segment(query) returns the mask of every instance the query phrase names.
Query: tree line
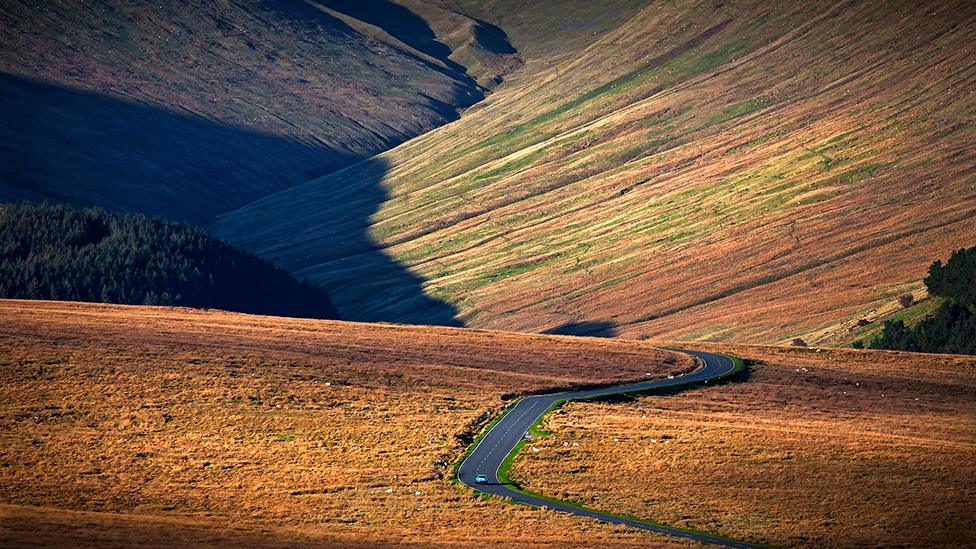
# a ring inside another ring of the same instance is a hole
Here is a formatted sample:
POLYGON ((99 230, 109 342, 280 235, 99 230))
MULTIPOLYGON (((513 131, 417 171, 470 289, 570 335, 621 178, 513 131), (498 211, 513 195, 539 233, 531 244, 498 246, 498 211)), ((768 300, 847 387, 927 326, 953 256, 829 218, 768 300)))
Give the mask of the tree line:
POLYGON ((137 215, 111 213, 101 209, 78 209, 63 205, 21 203, 0 205, 0 297, 215 308, 249 313, 313 318, 337 318, 336 312, 325 292, 293 278, 286 272, 251 254, 241 251, 190 226, 137 215))
POLYGON ((912 326, 907 326, 902 320, 886 321, 881 335, 867 345, 872 348, 937 353, 976 354, 976 247, 955 251, 946 264, 936 261, 932 264, 924 281, 930 295, 945 299, 933 314, 912 326))

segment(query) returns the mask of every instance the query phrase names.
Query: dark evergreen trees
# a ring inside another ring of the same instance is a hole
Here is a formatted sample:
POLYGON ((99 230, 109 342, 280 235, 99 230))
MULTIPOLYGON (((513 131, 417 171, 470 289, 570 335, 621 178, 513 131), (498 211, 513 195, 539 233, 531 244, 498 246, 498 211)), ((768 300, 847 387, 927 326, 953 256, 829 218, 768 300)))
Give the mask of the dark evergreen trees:
POLYGON ((870 343, 870 347, 878 349, 891 349, 920 352, 976 354, 976 247, 955 251, 945 266, 939 260, 932 264, 924 281, 930 294, 946 299, 932 316, 924 319, 914 326, 908 327, 901 321, 889 321, 885 323, 882 334, 870 343))
POLYGON ((947 264, 943 265, 941 261, 935 261, 930 267, 928 276, 924 280, 930 294, 954 300, 965 305, 976 305, 976 247, 966 249, 960 249, 952 254, 947 264))
POLYGON ((190 226, 138 216, 115 214, 99 209, 80 210, 60 205, 34 205, 25 203, 0 205, 0 297, 104 302, 128 304, 167 305, 214 308, 261 314, 318 318, 337 318, 335 311, 325 292, 295 280, 285 272, 250 254, 238 250, 190 226))

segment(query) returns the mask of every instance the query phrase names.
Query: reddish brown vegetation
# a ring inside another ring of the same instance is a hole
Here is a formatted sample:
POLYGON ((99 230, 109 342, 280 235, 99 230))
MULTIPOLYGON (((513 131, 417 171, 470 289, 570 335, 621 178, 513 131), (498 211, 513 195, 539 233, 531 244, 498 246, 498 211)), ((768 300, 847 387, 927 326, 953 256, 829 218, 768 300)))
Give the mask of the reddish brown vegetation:
POLYGON ((838 547, 861 546, 970 546, 976 543, 976 530, 970 517, 976 498, 976 358, 872 351, 836 351, 745 346, 709 346, 704 349, 730 352, 754 361, 748 381, 663 397, 644 397, 629 403, 571 403, 544 425, 554 435, 534 443, 540 452, 522 452, 513 469, 513 477, 531 490, 608 510, 782 546, 838 547))
POLYGON ((60 545, 216 544, 290 546, 312 544, 438 543, 472 545, 499 543, 539 544, 569 539, 580 544, 645 543, 645 534, 481 499, 449 482, 451 462, 465 447, 458 437, 488 412, 500 410, 502 393, 581 383, 640 378, 688 369, 690 362, 641 343, 462 330, 289 319, 192 310, 47 302, 0 301, 0 539, 3 545, 60 545))

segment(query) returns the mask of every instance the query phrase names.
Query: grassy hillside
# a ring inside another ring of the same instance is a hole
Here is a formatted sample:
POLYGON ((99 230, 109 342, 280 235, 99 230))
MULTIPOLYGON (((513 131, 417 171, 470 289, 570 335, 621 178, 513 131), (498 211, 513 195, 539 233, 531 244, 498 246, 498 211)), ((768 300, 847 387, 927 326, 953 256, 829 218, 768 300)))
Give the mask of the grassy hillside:
MULTIPOLYGON (((584 323, 621 336, 776 342, 801 337, 810 343, 849 343, 860 319, 880 319, 898 310, 897 295, 919 291, 929 258, 972 243, 976 235, 976 175, 972 46, 976 41, 976 10, 971 3, 873 2, 855 3, 654 3, 583 48, 533 70, 531 79, 515 76, 460 119, 359 165, 256 202, 217 219, 212 231, 330 290, 341 314, 362 320, 404 315, 404 304, 379 276, 372 288, 373 258, 381 256, 405 266, 422 281, 425 293, 457 309, 461 321, 472 326, 534 331, 584 323), (352 188, 377 185, 383 190, 365 199, 352 188)), ((533 35, 511 31, 514 44, 533 35)))
POLYGON ((456 118, 458 110, 480 100, 485 90, 476 80, 494 83, 519 62, 503 33, 475 23, 445 9, 424 11, 429 20, 391 2, 376 2, 368 12, 380 17, 373 25, 329 8, 341 2, 291 0, 200 2, 98 0, 94 2, 71 1, 45 4, 16 0, 0 7, 0 199, 70 201, 199 222, 265 195, 328 173, 456 118), (434 33, 451 24, 457 26, 449 40, 434 33), (391 21, 407 27, 408 34, 385 28, 391 21))
POLYGON ((689 361, 636 342, 578 339, 478 331, 273 318, 180 309, 0 300, 0 529, 4 547, 207 546, 283 547, 404 545, 429 547, 432 540, 447 546, 645 546, 668 541, 649 534, 480 498, 447 479, 452 459, 460 455, 473 432, 502 406, 502 394, 577 383, 639 378, 687 369, 689 361))
MULTIPOLYGON (((480 498, 450 482, 451 461, 462 453, 472 433, 503 407, 502 394, 571 384, 663 375, 689 366, 645 342, 279 318, 154 307, 0 300, 0 472, 0 522, 5 546, 91 547, 165 545, 258 547, 416 545, 473 546, 668 547, 670 540, 643 532, 480 498)), ((975 358, 869 351, 822 351, 767 347, 707 345, 706 350, 734 353, 753 360, 749 381, 626 402, 570 404, 546 417, 549 436, 536 440, 516 461, 512 473, 527 488, 605 509, 787 546, 916 545, 971 545, 975 532, 967 519, 974 502, 975 358)))
POLYGON ((324 291, 298 282, 285 272, 250 254, 242 252, 188 225, 161 221, 143 216, 125 216, 98 209, 77 210, 66 206, 24 204, 0 204, 0 298, 40 299, 213 308, 253 313, 316 318, 336 318, 335 310, 324 291))
POLYGON ((529 490, 603 509, 785 547, 845 547, 866 546, 959 547, 976 545, 976 527, 968 517, 976 501, 976 358, 885 352, 815 351, 753 346, 723 346, 719 349, 753 360, 750 380, 671 396, 648 396, 629 402, 568 404, 542 427, 552 435, 533 442, 534 452, 523 451, 514 463, 511 477, 529 490))
POLYGON ((363 32, 382 40, 392 38, 394 43, 406 44, 424 56, 432 58, 445 67, 472 77, 484 88, 489 89, 500 83, 505 75, 521 65, 522 60, 501 28, 471 16, 451 5, 463 2, 441 2, 426 0, 405 0, 364 2, 353 0, 309 0, 314 4, 325 8, 334 14, 344 14, 350 18, 345 20, 363 32))
POLYGON ((529 62, 555 62, 561 57, 570 56, 596 41, 605 33, 624 23, 650 2, 643 0, 614 0, 612 7, 600 2, 580 2, 576 0, 446 0, 455 9, 491 22, 504 30, 515 47, 529 62))

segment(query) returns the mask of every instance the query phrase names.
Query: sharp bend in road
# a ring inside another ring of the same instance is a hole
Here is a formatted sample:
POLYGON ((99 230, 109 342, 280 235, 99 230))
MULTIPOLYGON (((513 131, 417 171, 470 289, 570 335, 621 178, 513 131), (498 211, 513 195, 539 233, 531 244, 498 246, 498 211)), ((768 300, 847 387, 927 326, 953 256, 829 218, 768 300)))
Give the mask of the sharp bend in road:
POLYGON ((674 528, 616 516, 534 496, 499 481, 498 472, 504 460, 524 437, 531 426, 559 400, 590 398, 667 387, 708 380, 727 375, 735 369, 735 362, 728 356, 702 352, 681 351, 700 359, 704 364, 694 371, 684 375, 610 387, 533 396, 521 399, 482 439, 458 469, 458 478, 461 483, 482 493, 509 498, 513 501, 535 507, 542 507, 586 517, 704 543, 736 548, 751 548, 759 546, 701 533, 674 528), (478 475, 486 475, 488 483, 477 484, 474 479, 478 475))

